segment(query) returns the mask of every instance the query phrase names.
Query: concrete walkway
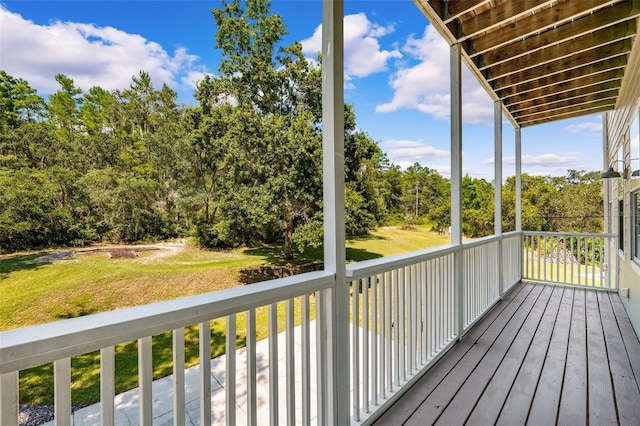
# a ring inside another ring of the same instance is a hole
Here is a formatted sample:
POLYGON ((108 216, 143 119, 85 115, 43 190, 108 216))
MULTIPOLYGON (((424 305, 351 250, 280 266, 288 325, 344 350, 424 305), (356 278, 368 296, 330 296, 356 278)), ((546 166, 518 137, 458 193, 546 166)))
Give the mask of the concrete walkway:
MULTIPOLYGON (((258 423, 263 424, 269 420, 269 403, 268 338, 256 343, 257 367, 256 382, 257 388, 258 423)), ((211 360, 211 385, 212 425, 225 425, 226 420, 225 405, 225 376, 226 354, 211 360)), ((173 425, 173 376, 168 376, 153 382, 153 425, 173 425)), ((115 425, 139 426, 139 392, 137 388, 115 396, 115 425)), ((185 370, 185 390, 186 412, 185 424, 196 426, 200 424, 199 406, 199 365, 185 370)), ((246 414, 247 368, 246 349, 242 348, 236 351, 236 424, 247 424, 246 414)), ((278 385, 279 389, 278 402, 279 424, 286 424, 286 332, 281 332, 278 336, 278 385)), ((301 425, 302 409, 301 363, 302 359, 301 340, 301 327, 296 327, 294 331, 295 341, 296 423, 301 425)), ((315 320, 310 325, 310 380, 311 418, 312 424, 316 424, 316 357, 315 320)), ((76 411, 72 415, 72 425, 77 426, 100 425, 100 402, 76 411)), ((54 421, 47 424, 53 426, 54 421)))

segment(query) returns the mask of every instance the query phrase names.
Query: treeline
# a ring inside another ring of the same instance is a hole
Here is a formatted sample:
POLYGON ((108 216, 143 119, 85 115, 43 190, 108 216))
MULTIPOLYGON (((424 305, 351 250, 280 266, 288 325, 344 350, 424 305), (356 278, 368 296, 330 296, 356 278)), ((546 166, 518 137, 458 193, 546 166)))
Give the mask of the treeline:
MULTIPOLYGON (((216 45, 223 53, 218 76, 206 76, 195 91, 196 106, 183 105, 170 87, 154 88, 148 73, 141 71, 126 89, 110 91, 95 86, 84 93, 65 74, 55 76, 60 88, 46 100, 25 81, 0 70, 0 250, 7 251, 45 247, 79 245, 103 241, 130 242, 192 236, 203 246, 218 247, 284 242, 284 258, 291 258, 295 248, 322 241, 322 181, 321 76, 319 67, 306 61, 299 43, 280 46, 286 27, 279 16, 269 14, 267 0, 251 2, 244 9, 239 1, 226 2, 213 12, 217 28, 216 45)), ((375 141, 356 127, 355 112, 350 105, 345 106, 346 226, 349 236, 363 235, 380 224, 410 221, 426 221, 443 230, 450 223, 450 182, 435 171, 417 164, 404 171, 390 163, 375 141)), ((571 171, 566 178, 523 177, 523 220, 525 229, 551 230, 569 226, 576 230, 591 230, 602 221, 601 185, 594 174, 571 171)), ((464 231, 470 238, 493 233, 493 183, 466 176, 463 181, 464 231)), ((507 230, 513 222, 513 179, 505 185, 504 221, 507 230)))

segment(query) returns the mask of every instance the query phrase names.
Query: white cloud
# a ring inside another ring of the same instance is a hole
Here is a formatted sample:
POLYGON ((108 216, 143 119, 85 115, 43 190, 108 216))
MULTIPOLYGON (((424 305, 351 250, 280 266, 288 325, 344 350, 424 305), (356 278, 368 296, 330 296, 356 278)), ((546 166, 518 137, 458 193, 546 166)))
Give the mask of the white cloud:
POLYGON ((2 48, 1 58, 2 68, 11 75, 27 80, 31 86, 46 94, 55 92, 59 88, 54 78, 55 74, 62 73, 73 79, 76 85, 85 90, 93 86, 99 86, 108 90, 127 87, 131 82, 131 77, 138 74, 140 70, 148 71, 155 85, 166 84, 174 88, 180 87, 184 81, 188 82, 190 73, 201 73, 205 71, 204 67, 196 64, 200 57, 188 53, 187 48, 177 48, 171 55, 159 44, 135 34, 130 34, 112 27, 99 27, 92 24, 56 21, 46 25, 38 25, 8 10, 0 5, 0 12, 2 48))
POLYGON ((573 133, 584 132, 600 134, 602 131, 602 121, 586 121, 588 122, 572 123, 564 127, 564 130, 573 133))
POLYGON ((198 83, 200 83, 208 73, 203 72, 195 70, 191 70, 184 76, 180 80, 182 85, 191 87, 195 89, 197 88, 198 83))
MULTIPOLYGON (((398 62, 398 71, 392 75, 389 83, 394 92, 393 98, 387 103, 379 104, 376 108, 376 112, 385 113, 392 112, 403 108, 414 109, 432 115, 437 119, 448 119, 450 114, 450 49, 446 42, 432 26, 428 24, 422 37, 418 38, 410 36, 402 49, 406 56, 413 60, 413 65, 405 61, 402 63, 398 62)), ((490 122, 493 118, 493 103, 488 95, 466 67, 463 67, 462 78, 463 121, 470 123, 483 123, 490 122)))
POLYGON ((403 169, 417 162, 421 164, 426 165, 431 168, 436 168, 432 165, 435 159, 440 160, 450 157, 450 152, 439 149, 432 146, 421 140, 388 140, 380 144, 384 152, 386 152, 391 162, 398 165, 403 169))
MULTIPOLYGON (((580 158, 578 153, 566 152, 565 153, 555 154, 550 153, 537 155, 523 155, 521 161, 523 167, 530 167, 557 170, 566 170, 570 168, 574 168, 580 166, 580 158)), ((515 165, 515 156, 503 157, 503 165, 515 165)), ((495 161, 493 157, 483 161, 483 165, 493 165, 495 161)))
MULTIPOLYGON (((393 58, 399 58, 403 55, 397 50, 382 50, 378 39, 395 31, 393 25, 381 26, 370 21, 364 13, 344 16, 344 43, 345 81, 347 87, 352 87, 354 78, 362 78, 387 69, 387 62, 393 58)), ((315 30, 312 36, 302 41, 303 51, 305 55, 315 58, 322 47, 322 26, 320 25, 315 30)))

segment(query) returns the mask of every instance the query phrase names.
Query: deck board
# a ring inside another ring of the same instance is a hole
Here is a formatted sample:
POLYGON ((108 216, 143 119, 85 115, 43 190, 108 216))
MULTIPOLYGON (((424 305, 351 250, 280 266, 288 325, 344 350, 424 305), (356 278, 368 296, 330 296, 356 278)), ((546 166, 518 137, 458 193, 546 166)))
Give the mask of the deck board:
POLYGON ((600 425, 617 424, 617 417, 612 388, 610 369, 597 297, 596 292, 586 292, 586 299, 587 338, 588 376, 588 393, 589 421, 600 425))
MULTIPOLYGON (((502 394, 506 396, 510 388, 512 381, 505 380, 510 374, 515 377, 517 369, 530 343, 552 293, 552 288, 544 287, 530 311, 520 311, 521 316, 514 316, 511 321, 494 343, 483 359, 467 379, 462 387, 439 418, 437 423, 444 425, 465 423, 478 401, 483 396, 493 399, 492 405, 495 410, 499 410, 504 400, 498 401, 498 395, 502 394), (491 382, 492 386, 488 386, 491 382)), ((488 423, 483 421, 473 424, 483 425, 488 423)))
MULTIPOLYGON (((478 340, 451 372, 442 381, 411 416, 405 424, 419 426, 436 422, 452 400, 494 344, 501 336, 503 330, 509 330, 508 323, 519 326, 533 306, 542 289, 543 288, 535 286, 529 294, 535 297, 527 297, 518 308, 513 315, 508 318, 504 314, 500 316, 501 321, 495 321, 492 325, 478 340)), ((498 344, 503 344, 504 337, 498 344)))
POLYGON ((556 422, 561 394, 566 362, 567 348, 573 304, 574 290, 566 287, 563 291, 561 303, 551 337, 541 374, 537 384, 532 382, 530 386, 536 387, 533 401, 528 414, 529 424, 555 424, 556 422))
POLYGON ((562 297, 562 289, 553 288, 541 320, 538 324, 532 339, 521 339, 520 346, 513 348, 507 360, 500 367, 482 396, 468 420, 468 424, 480 425, 495 424, 499 417, 502 423, 508 425, 525 423, 535 390, 535 385, 541 373, 549 342, 562 297))
POLYGON ((640 390, 634 376, 632 368, 621 336, 615 318, 609 294, 605 293, 598 293, 598 300, 599 305, 602 315, 602 320, 605 340, 607 349, 608 361, 611 371, 611 376, 616 398, 616 405, 620 424, 630 425, 638 422, 640 418, 640 390))
POLYGON ((403 425, 407 418, 413 414, 440 383, 455 367, 481 336, 493 326, 497 330, 504 326, 504 322, 515 312, 522 302, 526 299, 533 287, 532 285, 523 285, 513 291, 500 303, 480 322, 471 329, 460 343, 456 345, 440 360, 412 387, 412 392, 407 393, 388 410, 383 414, 378 423, 382 425, 403 425))
POLYGON ((376 421, 378 425, 420 425, 441 424, 445 425, 536 424, 637 424, 640 414, 640 344, 617 294, 549 285, 533 285, 524 283, 510 293, 457 344, 425 373, 423 377, 385 413, 376 421))
POLYGON ((585 291, 574 291, 573 307, 570 325, 566 364, 564 371, 564 379, 558 417, 558 425, 579 425, 587 423, 587 376, 585 303, 585 291))

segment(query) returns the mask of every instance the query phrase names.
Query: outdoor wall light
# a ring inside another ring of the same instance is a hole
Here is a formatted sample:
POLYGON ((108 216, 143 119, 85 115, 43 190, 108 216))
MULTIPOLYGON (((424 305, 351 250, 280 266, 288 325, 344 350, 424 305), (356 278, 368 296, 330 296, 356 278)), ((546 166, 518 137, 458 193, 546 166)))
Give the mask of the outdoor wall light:
POLYGON ((609 166, 609 169, 601 174, 601 178, 605 179, 612 178, 617 178, 621 177, 625 179, 626 179, 628 174, 628 170, 626 166, 622 160, 614 160, 612 164, 616 162, 620 162, 623 163, 624 168, 621 176, 620 172, 614 170, 612 165, 609 166))

